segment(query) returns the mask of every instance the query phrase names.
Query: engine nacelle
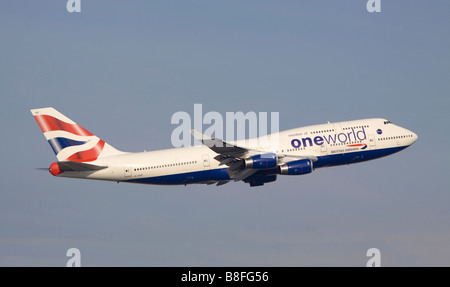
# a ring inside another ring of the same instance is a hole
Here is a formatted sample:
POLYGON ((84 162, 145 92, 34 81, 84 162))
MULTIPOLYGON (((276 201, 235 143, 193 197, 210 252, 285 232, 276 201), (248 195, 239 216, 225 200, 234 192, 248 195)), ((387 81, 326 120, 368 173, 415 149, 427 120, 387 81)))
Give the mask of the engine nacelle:
POLYGON ((279 166, 279 173, 283 175, 299 175, 311 173, 313 169, 313 165, 311 160, 309 159, 305 159, 303 160, 294 161, 286 163, 285 163, 279 166))
POLYGON ((275 168, 277 165, 277 157, 275 153, 269 153, 265 154, 257 155, 251 157, 244 160, 245 166, 245 168, 262 169, 266 169, 275 168))

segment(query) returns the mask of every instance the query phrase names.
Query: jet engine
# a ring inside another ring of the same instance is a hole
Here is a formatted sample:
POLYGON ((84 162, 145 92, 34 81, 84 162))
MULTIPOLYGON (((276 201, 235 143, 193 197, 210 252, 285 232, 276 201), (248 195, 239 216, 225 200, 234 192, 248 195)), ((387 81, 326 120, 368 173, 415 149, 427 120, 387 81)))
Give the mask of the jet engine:
POLYGON ((266 154, 256 155, 249 158, 246 158, 244 161, 245 168, 262 169, 266 169, 275 168, 277 165, 277 157, 275 153, 268 153, 266 154))
POLYGON ((311 173, 313 169, 313 165, 311 160, 309 159, 302 159, 304 160, 293 161, 285 163, 279 166, 279 173, 282 175, 299 175, 311 173))

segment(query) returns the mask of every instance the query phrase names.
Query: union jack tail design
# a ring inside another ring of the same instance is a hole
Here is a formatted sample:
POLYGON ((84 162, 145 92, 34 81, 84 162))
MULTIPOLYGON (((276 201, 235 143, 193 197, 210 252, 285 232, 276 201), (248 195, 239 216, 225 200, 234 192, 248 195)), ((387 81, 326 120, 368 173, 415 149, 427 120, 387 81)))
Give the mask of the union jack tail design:
POLYGON ((102 157, 121 154, 122 153, 68 118, 53 108, 49 107, 48 108, 36 109, 30 110, 41 129, 59 161, 92 162, 102 157))

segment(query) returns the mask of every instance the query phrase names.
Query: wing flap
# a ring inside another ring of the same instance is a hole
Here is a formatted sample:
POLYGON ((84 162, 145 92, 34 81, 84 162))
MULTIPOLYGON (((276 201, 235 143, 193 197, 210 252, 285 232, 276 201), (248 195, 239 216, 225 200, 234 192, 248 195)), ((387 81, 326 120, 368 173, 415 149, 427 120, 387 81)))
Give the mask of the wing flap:
POLYGON ((212 138, 201 133, 195 130, 191 130, 191 133, 194 137, 196 139, 215 152, 220 154, 214 158, 221 162, 225 159, 230 158, 238 158, 244 156, 248 154, 250 150, 246 148, 235 145, 216 138, 212 138))

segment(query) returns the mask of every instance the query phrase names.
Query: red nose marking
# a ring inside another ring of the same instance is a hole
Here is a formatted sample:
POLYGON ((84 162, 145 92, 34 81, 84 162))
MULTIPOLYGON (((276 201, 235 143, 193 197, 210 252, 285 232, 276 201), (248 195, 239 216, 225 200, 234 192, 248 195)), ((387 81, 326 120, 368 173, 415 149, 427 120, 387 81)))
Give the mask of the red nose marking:
POLYGON ((54 176, 56 176, 61 173, 61 171, 57 162, 55 162, 50 165, 49 172, 54 176))

